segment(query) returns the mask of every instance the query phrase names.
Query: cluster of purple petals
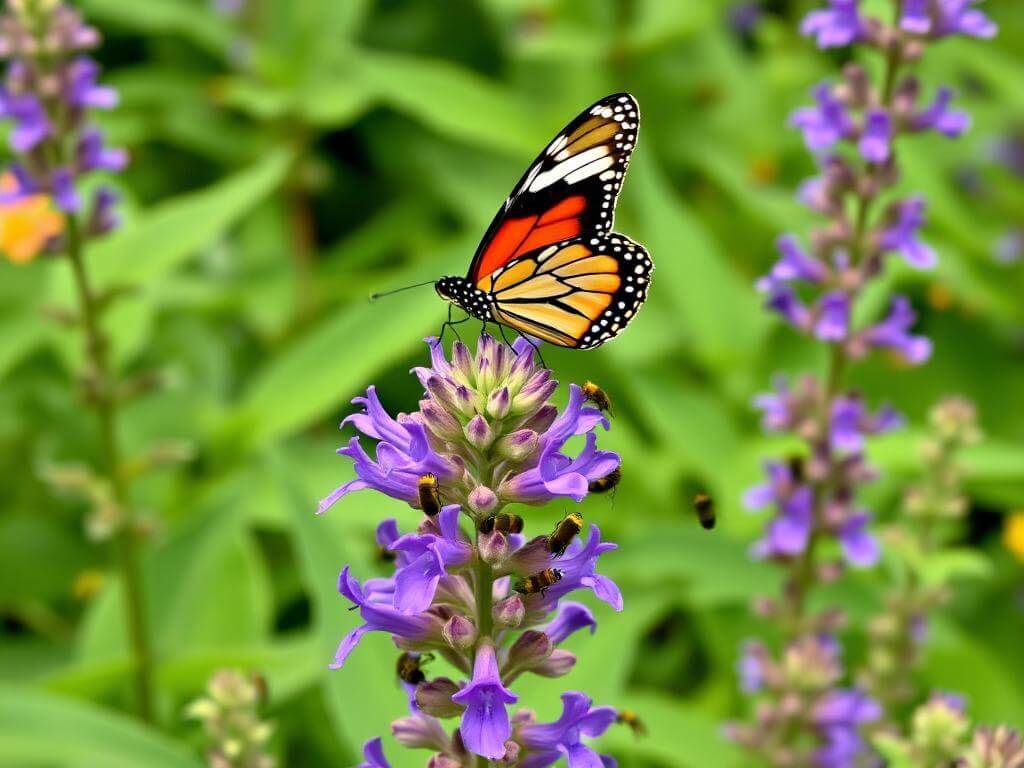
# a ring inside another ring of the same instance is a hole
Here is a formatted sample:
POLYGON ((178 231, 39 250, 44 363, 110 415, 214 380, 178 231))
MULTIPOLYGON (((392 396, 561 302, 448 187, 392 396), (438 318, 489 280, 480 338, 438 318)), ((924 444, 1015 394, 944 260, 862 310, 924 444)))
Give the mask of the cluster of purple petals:
POLYGON ((883 712, 878 703, 860 689, 838 686, 843 674, 839 644, 828 633, 799 637, 784 648, 780 658, 775 659, 762 643, 755 641, 745 643, 737 667, 742 690, 759 698, 756 724, 729 724, 728 733, 737 742, 763 753, 773 765, 813 765, 822 768, 851 768, 861 765, 865 748, 864 727, 879 720, 883 712), (800 739, 779 739, 780 734, 801 734, 800 739))
MULTIPOLYGON (((0 56, 9 61, 0 89, 0 118, 11 121, 9 142, 18 159, 9 169, 18 185, 7 199, 46 193, 61 210, 77 215, 85 206, 77 185, 82 176, 95 171, 119 172, 127 163, 126 151, 106 146, 102 132, 87 121, 92 110, 109 110, 119 103, 116 91, 99 83, 99 66, 84 52, 100 43, 97 31, 84 23, 78 11, 61 3, 39 3, 14 6, 0 17, 0 56)), ((117 226, 116 195, 109 187, 100 185, 88 205, 87 223, 90 234, 101 234, 117 226)))
MULTIPOLYGON (((571 672, 577 657, 561 645, 579 630, 596 631, 596 618, 585 605, 566 598, 586 589, 619 612, 623 600, 617 584, 597 571, 600 558, 617 547, 603 540, 596 524, 573 539, 562 553, 552 553, 547 537, 480 529, 482 521, 512 503, 537 504, 559 496, 582 500, 591 481, 606 476, 620 465, 617 455, 597 450, 595 428, 609 424, 599 411, 586 405, 580 389, 572 385, 567 405, 561 411, 548 401, 557 388, 550 371, 535 364, 533 348, 523 339, 510 348, 484 334, 474 354, 458 341, 449 360, 438 343, 430 338, 431 366, 413 370, 425 389, 418 412, 392 417, 372 389, 355 401, 362 409, 344 420, 360 433, 338 452, 352 460, 357 477, 338 488, 319 505, 322 512, 352 491, 370 489, 419 507, 418 482, 427 473, 435 475, 443 505, 435 516, 422 515, 414 530, 403 534, 396 519, 384 520, 377 529, 377 544, 392 555, 394 570, 391 576, 358 581, 347 565, 339 575, 338 590, 363 619, 340 643, 331 667, 342 668, 367 632, 386 632, 403 652, 441 656, 458 674, 455 678, 435 677, 407 685, 411 714, 392 723, 392 734, 404 747, 430 749, 434 768, 476 765, 476 756, 532 768, 542 768, 566 756, 573 765, 611 765, 585 742, 603 733, 615 719, 615 709, 593 706, 584 694, 570 691, 563 696, 563 715, 553 723, 537 723, 532 712, 510 710, 519 701, 512 684, 524 673, 558 678, 571 672), (546 571, 559 577, 541 589, 523 589, 521 580, 546 571), (565 447, 573 436, 583 444, 573 456, 565 447), (372 456, 361 446, 361 438, 377 441, 372 456), (491 593, 483 608, 481 591, 491 593), (450 731, 443 720, 458 720, 450 731)), ((365 745, 365 766, 387 765, 379 739, 365 745)))
MULTIPOLYGON (((996 25, 976 5, 978 0, 903 0, 899 23, 900 28, 911 35, 933 40, 953 35, 961 35, 979 38, 992 38, 996 32, 996 25)), ((827 7, 809 13, 801 25, 801 33, 814 37, 820 48, 846 47, 853 44, 877 41, 882 27, 877 20, 862 15, 860 0, 828 0, 827 7)))

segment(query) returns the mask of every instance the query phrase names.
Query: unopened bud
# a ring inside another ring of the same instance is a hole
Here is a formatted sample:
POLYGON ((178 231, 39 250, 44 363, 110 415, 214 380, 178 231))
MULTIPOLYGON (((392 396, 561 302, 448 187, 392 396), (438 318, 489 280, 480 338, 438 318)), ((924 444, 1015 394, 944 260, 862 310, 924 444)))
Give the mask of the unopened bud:
POLYGON ((427 768, 462 768, 462 763, 450 756, 442 753, 437 753, 430 757, 427 764, 427 768))
POLYGON ((575 665, 577 660, 576 655, 569 651, 561 648, 557 648, 552 651, 550 656, 531 670, 535 674, 545 677, 552 678, 560 677, 569 673, 575 665))
POLYGON ((510 667, 523 671, 533 669, 551 656, 554 649, 553 644, 550 639, 544 632, 536 630, 528 630, 523 632, 509 650, 508 663, 510 667))
POLYGON ((475 447, 480 450, 485 450, 492 444, 494 437, 493 432, 485 418, 478 414, 471 419, 464 429, 466 439, 475 447))
POLYGON ((471 620, 457 613, 449 619, 442 629, 442 634, 445 640, 456 650, 465 651, 473 646, 477 637, 477 629, 471 620))
POLYGON ((471 509, 478 514, 483 515, 487 515, 496 507, 498 500, 496 495, 493 490, 485 486, 478 486, 470 492, 468 499, 468 503, 471 509))
POLYGON ((537 450, 539 443, 539 434, 532 429, 521 429, 503 436, 497 443, 496 450, 499 456, 515 462, 523 461, 537 450))
POLYGON ((509 551, 508 540, 504 534, 497 530, 493 530, 489 533, 481 533, 478 538, 477 545, 481 559, 493 567, 497 567, 503 565, 508 556, 509 551))
POLYGON ((520 745, 511 739, 505 742, 505 753, 497 763, 500 765, 510 766, 517 765, 521 749, 520 745))
POLYGON ((511 397, 507 387, 502 387, 492 391, 488 398, 486 409, 489 416, 496 419, 501 419, 508 413, 511 406, 511 397))
POLYGON ((448 718, 460 715, 464 707, 452 701, 452 696, 460 690, 458 685, 450 679, 445 677, 440 677, 418 684, 415 690, 415 698, 418 708, 425 713, 434 717, 443 718, 448 718))
POLYGON ((506 627, 514 628, 519 626, 522 623, 525 616, 525 606, 521 598, 518 594, 514 594, 509 597, 495 604, 493 610, 493 618, 496 624, 506 627))

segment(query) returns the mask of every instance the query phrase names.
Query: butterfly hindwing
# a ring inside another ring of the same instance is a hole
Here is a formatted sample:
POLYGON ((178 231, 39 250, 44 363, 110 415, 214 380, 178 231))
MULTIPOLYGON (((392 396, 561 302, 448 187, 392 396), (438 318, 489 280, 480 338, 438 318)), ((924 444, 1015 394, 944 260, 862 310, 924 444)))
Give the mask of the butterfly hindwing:
POLYGON ((630 94, 618 93, 601 99, 578 116, 564 128, 530 166, 492 222, 475 255, 466 280, 478 286, 497 270, 528 253, 578 237, 588 240, 611 232, 616 200, 637 138, 639 112, 637 103, 630 94))
POLYGON ((598 243, 576 239, 535 250, 514 260, 485 279, 498 322, 556 345, 584 349, 596 347, 617 335, 629 322, 646 298, 652 264, 647 251, 627 237, 613 233, 606 238, 594 238, 598 243))

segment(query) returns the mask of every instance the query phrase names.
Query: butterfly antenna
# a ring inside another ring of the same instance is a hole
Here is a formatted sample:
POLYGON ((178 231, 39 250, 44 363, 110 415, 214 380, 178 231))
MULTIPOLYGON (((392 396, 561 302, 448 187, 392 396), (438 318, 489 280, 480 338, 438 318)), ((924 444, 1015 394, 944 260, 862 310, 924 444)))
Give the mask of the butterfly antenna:
POLYGON ((436 280, 429 280, 423 282, 410 285, 388 291, 371 293, 369 297, 369 301, 375 301, 380 298, 384 297, 404 291, 415 288, 433 284, 436 280))

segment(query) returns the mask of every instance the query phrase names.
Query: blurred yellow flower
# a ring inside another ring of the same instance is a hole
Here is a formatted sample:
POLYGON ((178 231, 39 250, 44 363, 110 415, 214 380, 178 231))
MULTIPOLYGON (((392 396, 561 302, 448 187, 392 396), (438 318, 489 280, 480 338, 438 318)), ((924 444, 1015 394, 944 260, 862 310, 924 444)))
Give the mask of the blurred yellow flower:
POLYGON ((1012 553, 1020 562, 1024 563, 1024 511, 1017 511, 1007 516, 1004 526, 1003 535, 1003 542, 1006 549, 1012 553))
MULTIPOLYGON (((8 202, 0 202, 0 252, 14 263, 26 263, 35 258, 42 250, 48 241, 62 232, 64 223, 60 214, 54 210, 48 196, 39 194, 22 197, 8 202)), ((9 194, 17 190, 17 183, 12 174, 6 172, 0 179, 0 193, 9 194)))

